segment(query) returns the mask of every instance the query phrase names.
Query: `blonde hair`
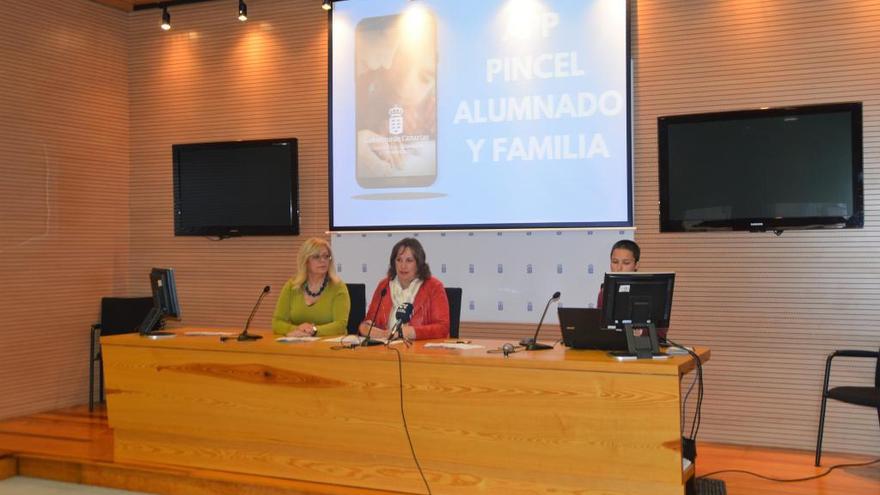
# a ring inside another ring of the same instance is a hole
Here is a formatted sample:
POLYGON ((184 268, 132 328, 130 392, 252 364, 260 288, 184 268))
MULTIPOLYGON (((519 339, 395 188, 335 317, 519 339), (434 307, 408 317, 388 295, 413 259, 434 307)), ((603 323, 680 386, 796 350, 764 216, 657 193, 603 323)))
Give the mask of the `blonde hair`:
MULTIPOLYGON (((329 242, 321 238, 308 238, 300 247, 297 258, 297 273, 292 279, 292 286, 298 287, 305 283, 308 275, 308 269, 307 264, 310 257, 321 254, 322 249, 326 249, 332 258, 333 253, 329 242)), ((335 260, 331 259, 328 268, 328 274, 329 278, 332 283, 339 283, 340 280, 335 270, 335 260)))

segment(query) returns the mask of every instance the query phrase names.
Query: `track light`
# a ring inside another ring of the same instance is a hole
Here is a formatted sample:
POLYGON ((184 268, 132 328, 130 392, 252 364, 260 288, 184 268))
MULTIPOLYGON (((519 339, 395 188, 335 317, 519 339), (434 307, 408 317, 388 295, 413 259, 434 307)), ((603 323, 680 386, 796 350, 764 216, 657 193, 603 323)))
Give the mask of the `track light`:
POLYGON ((171 29, 171 19, 170 14, 167 9, 167 7, 163 7, 161 28, 166 31, 171 29))
POLYGON ((323 0, 322 5, 322 7, 323 9, 328 11, 332 9, 332 0, 323 0))
POLYGON ((238 15, 238 20, 243 21, 241 22, 247 21, 248 17, 247 12, 247 6, 244 0, 239 0, 238 15))

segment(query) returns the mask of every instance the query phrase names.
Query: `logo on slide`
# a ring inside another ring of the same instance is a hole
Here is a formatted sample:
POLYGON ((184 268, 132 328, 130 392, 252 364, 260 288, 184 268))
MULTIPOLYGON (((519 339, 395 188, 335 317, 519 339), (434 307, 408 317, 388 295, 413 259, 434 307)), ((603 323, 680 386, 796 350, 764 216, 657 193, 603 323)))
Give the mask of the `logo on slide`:
POLYGON ((389 134, 394 135, 398 135, 402 134, 404 129, 403 122, 403 109, 399 105, 395 105, 388 111, 389 117, 388 125, 389 131, 388 129, 389 134))

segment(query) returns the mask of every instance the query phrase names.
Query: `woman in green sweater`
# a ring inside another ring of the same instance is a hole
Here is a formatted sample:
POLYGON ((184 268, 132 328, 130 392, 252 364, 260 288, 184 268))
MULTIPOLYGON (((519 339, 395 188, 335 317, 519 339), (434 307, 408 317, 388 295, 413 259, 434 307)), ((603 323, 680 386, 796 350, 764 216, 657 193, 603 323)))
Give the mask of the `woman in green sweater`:
POLYGON ((273 332, 278 335, 297 336, 320 336, 341 335, 346 333, 350 304, 350 300, 347 287, 335 272, 330 244, 324 239, 310 238, 302 244, 297 257, 298 270, 296 275, 286 282, 277 301, 272 321, 273 332))

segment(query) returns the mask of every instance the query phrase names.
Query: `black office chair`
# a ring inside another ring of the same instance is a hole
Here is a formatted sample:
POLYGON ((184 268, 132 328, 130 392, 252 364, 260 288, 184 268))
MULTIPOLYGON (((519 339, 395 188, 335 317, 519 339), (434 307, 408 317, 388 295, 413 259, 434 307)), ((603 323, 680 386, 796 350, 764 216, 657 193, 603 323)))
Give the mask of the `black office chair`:
POLYGON ((449 337, 457 339, 459 336, 459 332, 461 312, 462 290, 461 288, 446 287, 445 290, 448 298, 450 317, 450 330, 449 337))
POLYGON ((828 398, 856 405, 860 405, 875 408, 880 421, 880 351, 848 350, 837 350, 827 357, 820 413, 818 435, 816 449, 815 466, 820 466, 826 403, 828 398), (874 386, 840 386, 829 389, 830 374, 832 361, 835 357, 869 358, 876 359, 874 386))
POLYGON ((348 292, 350 297, 350 308, 347 329, 347 334, 357 334, 359 324, 364 320, 366 309, 366 297, 365 284, 351 284, 347 283, 348 292))
POLYGON ((105 335, 113 335, 137 332, 137 326, 141 323, 152 308, 154 303, 152 297, 106 297, 101 299, 101 322, 91 325, 89 385, 89 411, 94 410, 95 374, 95 365, 98 364, 99 386, 99 403, 104 401, 104 383, 102 353, 100 347, 100 336, 105 335))

